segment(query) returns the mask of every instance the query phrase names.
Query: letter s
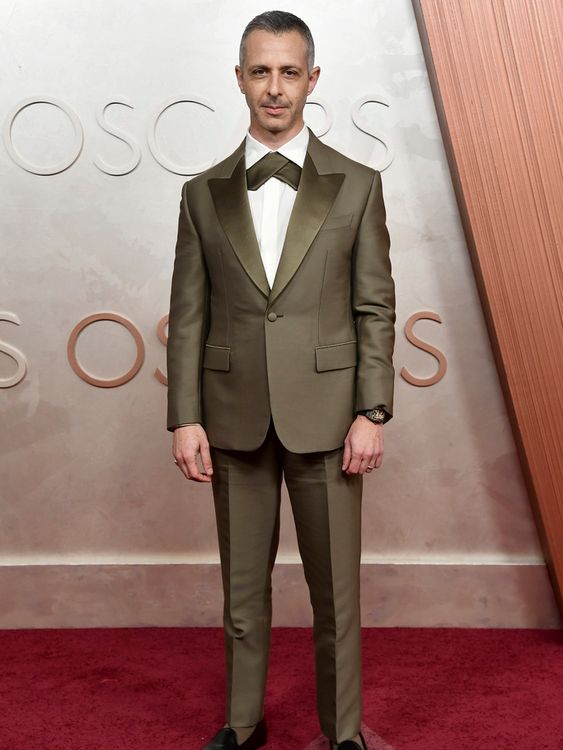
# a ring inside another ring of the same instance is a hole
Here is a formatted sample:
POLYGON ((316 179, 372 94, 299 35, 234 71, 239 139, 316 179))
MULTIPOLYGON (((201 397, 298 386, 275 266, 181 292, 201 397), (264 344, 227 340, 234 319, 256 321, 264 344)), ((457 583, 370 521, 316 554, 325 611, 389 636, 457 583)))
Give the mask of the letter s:
POLYGON ((101 157, 97 156, 93 160, 96 167, 107 174, 118 176, 127 174, 133 171, 141 161, 141 150, 138 144, 132 135, 114 125, 112 125, 106 121, 105 116, 106 109, 113 104, 121 104, 132 109, 133 107, 128 100, 116 97, 104 105, 99 107, 96 113, 96 119, 98 124, 102 130, 122 141, 130 148, 132 153, 129 161, 121 166, 112 166, 101 157))
MULTIPOLYGON (((23 380, 27 372, 27 361, 24 354, 16 348, 0 340, 0 351, 16 361, 17 369, 13 375, 9 377, 0 379, 0 388, 8 388, 16 385, 23 380)), ((20 320, 16 314, 8 312, 0 312, 0 321, 6 321, 20 326, 20 320)))
POLYGON ((383 131, 377 130, 377 131, 368 129, 367 125, 362 124, 362 119, 360 113, 362 107, 368 103, 374 103, 382 105, 386 107, 390 106, 386 98, 381 95, 369 95, 361 98, 355 102, 352 108, 351 118, 355 126, 361 131, 381 142, 387 151, 386 159, 382 164, 375 167, 380 171, 387 169, 390 165, 394 158, 394 149, 389 135, 383 131))
POLYGON ((418 348, 431 354, 438 362, 438 369, 436 373, 429 378, 419 378, 413 375, 404 367, 400 371, 401 376, 409 383, 416 386, 429 386, 438 382, 444 377, 447 367, 447 361, 445 355, 435 347, 417 337, 414 333, 413 328, 416 321, 422 319, 429 319, 441 323, 439 315, 430 311, 419 311, 410 316, 405 325, 405 334, 408 340, 418 348))

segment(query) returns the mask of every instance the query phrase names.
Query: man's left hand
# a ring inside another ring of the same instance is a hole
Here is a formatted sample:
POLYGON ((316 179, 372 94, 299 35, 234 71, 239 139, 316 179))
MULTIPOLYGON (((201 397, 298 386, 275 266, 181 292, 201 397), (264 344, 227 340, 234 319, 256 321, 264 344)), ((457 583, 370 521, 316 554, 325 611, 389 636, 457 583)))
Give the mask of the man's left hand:
POLYGON ((366 416, 358 415, 352 424, 345 438, 342 470, 348 475, 369 472, 374 468, 380 468, 383 458, 383 425, 373 423, 366 416))

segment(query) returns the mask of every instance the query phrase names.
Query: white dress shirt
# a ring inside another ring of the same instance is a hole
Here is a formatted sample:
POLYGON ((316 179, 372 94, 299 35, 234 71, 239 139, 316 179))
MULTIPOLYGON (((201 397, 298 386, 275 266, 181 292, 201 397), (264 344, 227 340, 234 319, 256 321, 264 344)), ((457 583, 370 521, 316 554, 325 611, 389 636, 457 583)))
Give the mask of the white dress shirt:
MULTIPOLYGON (((254 226, 266 275, 271 289, 272 288, 280 258, 286 233, 297 190, 273 176, 255 191, 248 190, 248 195, 254 226)), ((305 159, 310 134, 305 124, 301 131, 290 140, 278 148, 277 152, 302 167, 305 159)), ((247 169, 272 150, 247 132, 245 147, 245 160, 247 169)))

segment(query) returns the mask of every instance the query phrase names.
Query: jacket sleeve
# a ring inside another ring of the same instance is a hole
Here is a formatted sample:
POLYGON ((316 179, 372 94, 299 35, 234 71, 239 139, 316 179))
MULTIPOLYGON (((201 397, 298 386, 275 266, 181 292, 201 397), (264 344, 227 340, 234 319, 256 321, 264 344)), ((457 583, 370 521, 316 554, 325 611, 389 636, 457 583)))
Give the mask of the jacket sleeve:
POLYGON ((186 181, 182 189, 175 256, 171 286, 167 351, 167 374, 168 382, 167 405, 167 430, 172 431, 176 425, 184 423, 202 422, 201 395, 201 376, 202 358, 207 330, 209 299, 209 280, 204 258, 201 241, 189 211, 186 181))
POLYGON ((355 410, 369 409, 381 405, 387 413, 386 422, 393 417, 394 369, 392 360, 395 340, 395 288, 389 254, 390 239, 386 224, 386 211, 383 198, 381 174, 376 170, 359 227, 354 248, 352 296, 353 314, 355 319, 358 349, 355 410))

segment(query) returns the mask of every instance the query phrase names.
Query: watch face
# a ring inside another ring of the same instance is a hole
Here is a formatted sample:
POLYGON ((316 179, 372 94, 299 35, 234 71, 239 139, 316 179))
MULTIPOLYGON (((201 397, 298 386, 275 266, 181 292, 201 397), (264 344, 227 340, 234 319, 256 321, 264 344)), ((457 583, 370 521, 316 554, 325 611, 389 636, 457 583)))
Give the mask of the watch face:
POLYGON ((380 423, 384 422, 385 418, 385 411, 380 408, 376 408, 369 411, 366 415, 370 420, 376 423, 380 423))

